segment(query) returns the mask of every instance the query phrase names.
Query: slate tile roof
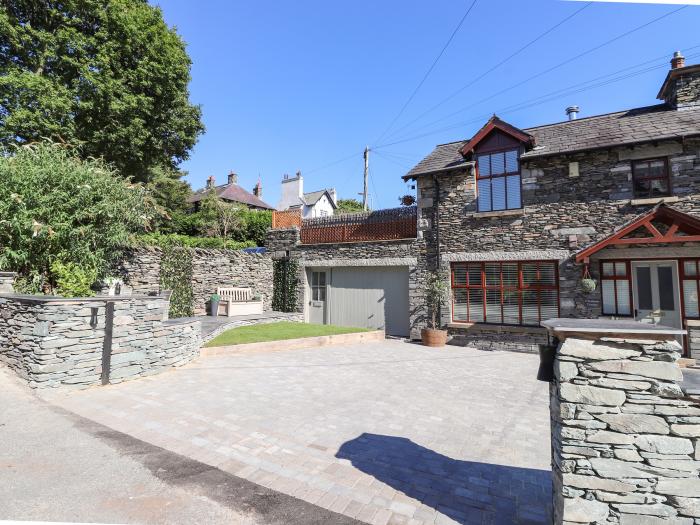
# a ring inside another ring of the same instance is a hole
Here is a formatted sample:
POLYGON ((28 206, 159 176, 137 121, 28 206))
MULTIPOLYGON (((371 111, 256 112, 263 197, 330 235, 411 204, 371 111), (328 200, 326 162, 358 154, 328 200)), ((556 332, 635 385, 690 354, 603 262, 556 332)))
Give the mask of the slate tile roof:
MULTIPOLYGON (((305 202, 307 206, 312 206, 317 203, 322 196, 328 192, 327 188, 322 190, 312 192, 304 193, 303 197, 305 202)), ((329 200, 335 208, 336 206, 332 199, 329 194, 329 200)))
MULTIPOLYGON (((268 204, 260 199, 237 184, 234 183, 216 186, 214 189, 218 197, 225 200, 240 203, 250 207, 274 210, 274 207, 268 204)), ((204 188, 199 190, 187 199, 191 203, 197 202, 203 199, 207 196, 208 189, 204 188)))
MULTIPOLYGON (((523 154, 521 158, 525 159, 597 149, 684 136, 700 136, 700 109, 684 110, 676 110, 664 104, 655 105, 557 123, 522 129, 535 138, 535 147, 523 154)), ((465 140, 437 146, 432 152, 405 175, 403 179, 411 179, 417 176, 463 166, 468 163, 458 151, 469 141, 465 140)))

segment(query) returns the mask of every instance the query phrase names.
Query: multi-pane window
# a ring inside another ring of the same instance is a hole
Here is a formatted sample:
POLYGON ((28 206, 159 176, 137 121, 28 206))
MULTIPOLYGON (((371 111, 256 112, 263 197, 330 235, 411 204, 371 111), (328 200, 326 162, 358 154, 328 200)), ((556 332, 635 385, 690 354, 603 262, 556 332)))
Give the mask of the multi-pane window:
POLYGON ((649 160, 641 160, 632 162, 633 185, 635 197, 642 198, 668 196, 671 191, 667 159, 651 159, 649 160))
POLYGON ((559 316, 559 300, 557 263, 553 261, 526 261, 522 262, 498 262, 452 263, 453 322, 479 322, 518 325, 539 325, 540 321, 559 316))
POLYGON ((630 269, 629 262, 623 261, 605 261, 601 263, 601 282, 602 304, 602 313, 606 315, 628 316, 631 315, 631 300, 630 269))
POLYGON ((698 302, 698 294, 700 287, 700 273, 699 264, 700 260, 696 259, 688 259, 682 261, 682 286, 684 313, 686 318, 700 318, 700 314, 698 302))
POLYGON ((506 151, 477 155, 477 175, 478 211, 494 211, 521 208, 521 181, 519 165, 519 149, 511 149, 506 151))
POLYGON ((313 301, 326 301, 326 272, 324 271, 320 272, 314 271, 312 273, 312 280, 311 284, 312 298, 313 301))

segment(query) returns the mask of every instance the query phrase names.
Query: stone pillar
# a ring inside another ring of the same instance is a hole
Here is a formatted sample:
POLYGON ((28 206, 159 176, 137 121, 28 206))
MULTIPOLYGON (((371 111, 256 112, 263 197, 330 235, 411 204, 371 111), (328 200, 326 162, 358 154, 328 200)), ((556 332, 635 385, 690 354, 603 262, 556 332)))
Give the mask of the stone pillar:
POLYGON ((679 330, 660 330, 640 323, 568 319, 548 321, 551 334, 560 340, 554 363, 554 379, 550 387, 554 524, 617 523, 621 525, 668 524, 691 525, 700 517, 700 403, 685 396, 677 383, 683 377, 677 363, 682 349, 674 337, 679 330), (588 323, 584 330, 575 327, 577 321, 588 323), (626 326, 616 331, 615 322, 626 326))
POLYGON ((11 272, 0 272, 0 293, 10 294, 14 292, 14 281, 17 273, 11 272))

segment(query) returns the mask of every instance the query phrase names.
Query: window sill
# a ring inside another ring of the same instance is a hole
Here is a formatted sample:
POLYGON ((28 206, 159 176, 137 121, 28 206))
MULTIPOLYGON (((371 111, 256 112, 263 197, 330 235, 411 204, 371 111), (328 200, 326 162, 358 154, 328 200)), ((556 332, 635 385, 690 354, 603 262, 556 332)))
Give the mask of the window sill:
POLYGON ((537 326, 513 325, 491 324, 486 323, 456 322, 452 322, 447 325, 448 329, 459 329, 471 332, 486 332, 509 333, 520 333, 541 334, 545 334, 548 332, 545 328, 537 326))
POLYGON ((700 327, 700 319, 686 319, 686 326, 689 327, 700 327))
POLYGON ((523 207, 519 209, 505 210, 485 212, 477 212, 471 213, 466 215, 466 217, 481 218, 498 217, 504 217, 524 215, 525 211, 523 207))
POLYGON ((651 205, 661 203, 674 203, 680 201, 679 197, 675 196, 668 196, 664 197, 647 198, 639 199, 633 199, 629 202, 631 206, 651 205))

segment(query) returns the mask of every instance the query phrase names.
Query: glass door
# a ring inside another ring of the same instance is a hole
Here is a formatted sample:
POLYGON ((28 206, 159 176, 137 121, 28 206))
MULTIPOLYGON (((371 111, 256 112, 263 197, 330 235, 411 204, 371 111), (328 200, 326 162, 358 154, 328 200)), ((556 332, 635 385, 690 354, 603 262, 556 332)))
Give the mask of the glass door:
POLYGON ((316 324, 326 324, 327 313, 327 274, 325 270, 310 270, 310 280, 309 278, 311 299, 309 302, 309 322, 316 324))
POLYGON ((673 261, 639 261, 632 263, 632 276, 634 307, 634 314, 636 319, 642 322, 680 328, 682 327, 681 322, 677 264, 673 261))

